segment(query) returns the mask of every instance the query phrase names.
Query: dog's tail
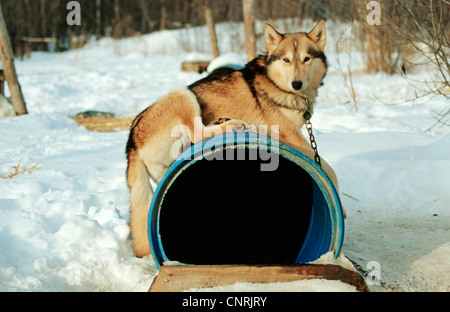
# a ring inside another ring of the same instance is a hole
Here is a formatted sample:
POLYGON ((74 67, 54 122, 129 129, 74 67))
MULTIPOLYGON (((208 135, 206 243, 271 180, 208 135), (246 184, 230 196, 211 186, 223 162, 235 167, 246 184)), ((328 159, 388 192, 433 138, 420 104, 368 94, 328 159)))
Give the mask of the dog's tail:
POLYGON ((137 257, 142 257, 151 254, 147 231, 148 215, 151 201, 154 193, 150 181, 150 176, 143 160, 138 157, 136 152, 130 152, 128 155, 127 181, 130 192, 130 225, 133 242, 133 246, 134 252, 137 257))

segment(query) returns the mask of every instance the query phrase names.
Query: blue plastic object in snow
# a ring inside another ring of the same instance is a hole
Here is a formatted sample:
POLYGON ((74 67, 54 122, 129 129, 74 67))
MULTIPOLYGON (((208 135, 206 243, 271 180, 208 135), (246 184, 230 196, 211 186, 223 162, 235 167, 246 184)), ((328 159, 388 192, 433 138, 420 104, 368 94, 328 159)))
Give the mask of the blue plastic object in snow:
POLYGON ((300 152, 280 142, 255 133, 225 133, 211 138, 190 147, 172 165, 157 187, 151 204, 148 221, 148 234, 153 257, 158 267, 168 260, 189 264, 282 264, 307 263, 332 250, 337 258, 340 252, 344 235, 344 221, 343 212, 337 191, 326 173, 316 162, 300 152))

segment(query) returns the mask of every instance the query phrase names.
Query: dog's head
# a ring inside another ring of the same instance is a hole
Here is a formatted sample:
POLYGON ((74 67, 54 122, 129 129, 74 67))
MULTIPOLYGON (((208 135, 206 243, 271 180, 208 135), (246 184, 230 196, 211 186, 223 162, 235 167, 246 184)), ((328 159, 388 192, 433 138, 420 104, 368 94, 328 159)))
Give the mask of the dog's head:
POLYGON ((268 76, 274 84, 284 91, 295 93, 304 91, 309 88, 317 90, 326 74, 327 68, 327 63, 324 51, 326 40, 326 30, 324 21, 322 19, 314 28, 311 32, 307 33, 302 32, 290 34, 280 34, 269 24, 265 24, 265 38, 268 51, 266 67, 268 76))

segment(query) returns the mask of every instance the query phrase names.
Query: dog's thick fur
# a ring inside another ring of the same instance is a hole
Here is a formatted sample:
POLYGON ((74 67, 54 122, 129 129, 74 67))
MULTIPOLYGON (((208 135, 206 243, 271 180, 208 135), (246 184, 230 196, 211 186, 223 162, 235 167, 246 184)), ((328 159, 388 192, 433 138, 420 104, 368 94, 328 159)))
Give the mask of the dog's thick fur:
MULTIPOLYGON (((147 223, 149 207, 153 193, 149 178, 158 183, 174 160, 171 154, 174 145, 179 138, 172 136, 172 132, 178 125, 190 130, 183 134, 194 143, 218 132, 224 132, 226 126, 246 123, 257 127, 264 125, 270 130, 272 125, 278 125, 280 141, 300 150, 313 159, 314 153, 300 131, 305 122, 303 115, 307 112, 312 113, 317 92, 327 71, 327 64, 324 52, 326 37, 325 23, 321 20, 310 33, 280 34, 270 25, 265 25, 265 36, 268 52, 251 61, 243 70, 212 75, 186 88, 174 90, 141 113, 133 123, 127 147, 128 164, 127 181, 130 192, 130 224, 132 233, 134 253, 140 258, 151 253, 147 235, 147 223), (224 117, 233 119, 222 124, 211 127, 203 126, 224 117), (194 123, 194 117, 202 117, 202 124, 194 123), (203 133, 200 137, 194 134, 203 133)), ((337 187, 336 177, 326 162, 322 161, 324 167, 337 187)))

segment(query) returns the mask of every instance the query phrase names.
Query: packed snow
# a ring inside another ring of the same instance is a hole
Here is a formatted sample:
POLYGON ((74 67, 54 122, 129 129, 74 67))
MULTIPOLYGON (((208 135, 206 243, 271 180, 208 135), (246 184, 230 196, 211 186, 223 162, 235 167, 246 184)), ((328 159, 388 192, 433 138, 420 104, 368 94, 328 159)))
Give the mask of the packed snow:
POLYGON ((356 287, 336 280, 316 279, 312 279, 310 280, 302 280, 290 282, 268 283, 245 283, 241 282, 231 285, 225 285, 206 288, 197 288, 186 290, 186 292, 262 292, 260 291, 269 292, 357 292, 356 287))
MULTIPOLYGON (((57 54, 33 53, 31 59, 15 62, 29 112, 26 116, 0 119, 0 282, 0 291, 147 291, 158 271, 151 256, 141 259, 134 257, 129 234, 128 191, 125 178, 127 130, 110 133, 90 132, 69 117, 88 110, 112 112, 119 116, 134 116, 172 89, 192 83, 205 75, 181 72, 181 62, 194 56, 186 52, 180 39, 188 30, 159 32, 145 36, 115 41, 109 38, 91 42, 82 49, 57 54)), ((380 285, 368 285, 372 291, 450 291, 450 127, 437 124, 432 115, 450 105, 444 97, 435 95, 411 102, 416 89, 402 76, 381 74, 369 75, 357 70, 362 65, 357 53, 350 61, 347 54, 340 55, 342 62, 350 62, 354 69, 353 79, 358 111, 353 106, 351 96, 337 65, 333 44, 328 47, 329 73, 320 91, 314 117, 312 121, 320 153, 336 171, 340 183, 341 199, 347 212, 345 239, 343 253, 361 274, 380 278, 380 285)), ((238 284, 214 290, 224 291, 355 291, 349 285, 312 281, 264 285, 238 284)), ((413 78, 429 77, 424 70, 413 78)), ((9 103, 2 98, 5 114, 9 103)))

